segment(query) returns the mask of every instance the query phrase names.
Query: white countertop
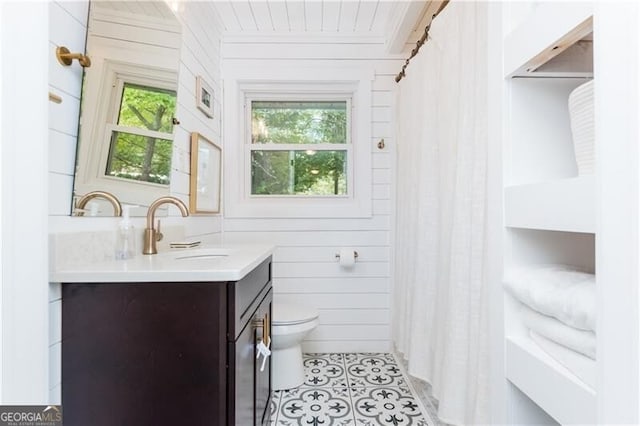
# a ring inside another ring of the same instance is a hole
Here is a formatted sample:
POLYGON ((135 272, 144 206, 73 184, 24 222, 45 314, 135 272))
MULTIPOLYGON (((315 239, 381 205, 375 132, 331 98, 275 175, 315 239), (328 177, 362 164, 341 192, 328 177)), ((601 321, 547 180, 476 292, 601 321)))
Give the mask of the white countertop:
POLYGON ((180 282, 237 281, 241 279, 273 253, 275 246, 254 244, 248 245, 208 245, 186 249, 172 249, 153 255, 144 255, 140 254, 129 260, 110 260, 56 269, 50 273, 49 282, 70 283, 107 283, 130 282, 180 282))

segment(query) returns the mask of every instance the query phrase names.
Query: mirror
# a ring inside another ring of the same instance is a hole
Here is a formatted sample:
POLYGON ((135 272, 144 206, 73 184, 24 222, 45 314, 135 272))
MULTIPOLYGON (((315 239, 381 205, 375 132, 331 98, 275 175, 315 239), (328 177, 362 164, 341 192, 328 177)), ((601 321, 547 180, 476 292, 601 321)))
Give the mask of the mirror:
POLYGON ((76 208, 77 200, 88 192, 105 191, 114 195, 123 203, 141 207, 131 209, 132 215, 146 215, 146 207, 159 196, 169 195, 174 126, 177 122, 175 115, 181 40, 181 25, 164 1, 91 1, 89 11, 86 53, 92 61, 91 67, 85 68, 82 92, 72 211, 72 215, 93 216, 112 216, 115 208, 102 197, 93 198, 82 210, 76 208))

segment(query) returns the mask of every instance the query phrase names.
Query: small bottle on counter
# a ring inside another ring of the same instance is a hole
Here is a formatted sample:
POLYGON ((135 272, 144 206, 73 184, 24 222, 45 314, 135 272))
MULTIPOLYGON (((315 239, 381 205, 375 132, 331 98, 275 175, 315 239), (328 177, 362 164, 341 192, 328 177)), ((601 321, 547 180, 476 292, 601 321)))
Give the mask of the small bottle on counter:
POLYGON ((135 231, 134 227, 130 219, 130 208, 138 206, 130 205, 123 205, 123 217, 118 226, 116 237, 115 260, 126 260, 134 257, 136 252, 135 231))

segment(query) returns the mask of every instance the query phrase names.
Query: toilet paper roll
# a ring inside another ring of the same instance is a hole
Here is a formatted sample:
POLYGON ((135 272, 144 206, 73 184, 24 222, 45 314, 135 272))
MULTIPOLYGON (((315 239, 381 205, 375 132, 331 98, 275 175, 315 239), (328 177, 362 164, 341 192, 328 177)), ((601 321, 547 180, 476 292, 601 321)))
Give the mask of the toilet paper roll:
POLYGON ((352 248, 342 248, 339 253, 340 257, 339 258, 339 263, 341 267, 350 268, 354 266, 355 262, 355 250, 352 248))

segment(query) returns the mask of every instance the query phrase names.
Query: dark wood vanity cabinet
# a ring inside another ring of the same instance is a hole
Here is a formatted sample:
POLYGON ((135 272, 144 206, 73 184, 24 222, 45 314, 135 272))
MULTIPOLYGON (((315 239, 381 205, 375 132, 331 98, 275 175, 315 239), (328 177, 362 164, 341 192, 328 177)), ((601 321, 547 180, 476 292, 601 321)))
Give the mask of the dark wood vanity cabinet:
POLYGON ((62 399, 65 426, 166 425, 260 425, 269 423, 270 377, 270 357, 261 372, 262 356, 256 359, 256 345, 269 334, 271 323, 271 258, 262 263, 239 282, 68 283, 62 285, 62 399))

